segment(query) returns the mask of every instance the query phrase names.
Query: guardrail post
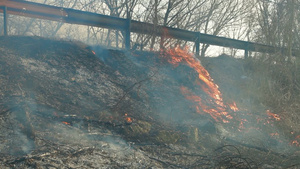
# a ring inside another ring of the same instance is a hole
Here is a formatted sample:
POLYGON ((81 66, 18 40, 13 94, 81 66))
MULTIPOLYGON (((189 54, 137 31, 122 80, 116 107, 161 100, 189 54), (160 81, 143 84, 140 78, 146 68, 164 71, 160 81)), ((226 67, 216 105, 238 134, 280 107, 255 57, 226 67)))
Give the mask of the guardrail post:
POLYGON ((249 52, 246 48, 245 51, 244 57, 245 59, 248 58, 248 54, 249 52))
POLYGON ((248 45, 248 43, 247 43, 245 48, 244 51, 244 58, 247 59, 249 54, 248 45))
POLYGON ((5 6, 3 6, 3 12, 4 26, 4 36, 7 36, 8 35, 7 30, 8 26, 7 28, 7 7, 5 6))
POLYGON ((131 48, 130 43, 130 33, 131 23, 131 19, 128 17, 126 21, 125 30, 125 47, 126 49, 130 49, 131 48))
POLYGON ((200 32, 197 32, 196 41, 195 40, 196 51, 196 55, 199 56, 200 52, 200 32))

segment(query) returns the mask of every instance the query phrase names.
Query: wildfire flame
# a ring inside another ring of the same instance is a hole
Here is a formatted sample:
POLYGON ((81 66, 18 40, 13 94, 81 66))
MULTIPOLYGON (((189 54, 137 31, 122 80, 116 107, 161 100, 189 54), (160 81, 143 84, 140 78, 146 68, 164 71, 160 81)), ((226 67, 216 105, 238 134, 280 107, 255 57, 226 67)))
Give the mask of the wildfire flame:
POLYGON ((71 123, 63 121, 62 123, 67 125, 71 125, 69 124, 71 123))
POLYGON ((194 55, 188 52, 188 47, 182 49, 178 46, 172 49, 169 49, 165 52, 171 57, 168 62, 176 66, 182 62, 186 63, 189 67, 193 68, 198 74, 198 76, 201 81, 198 80, 197 83, 202 89, 211 99, 202 99, 201 97, 194 94, 182 85, 181 89, 181 93, 189 100, 193 101, 196 105, 196 111, 202 114, 203 112, 207 113, 216 121, 222 121, 225 123, 229 123, 228 119, 229 120, 234 118, 227 111, 228 106, 232 111, 239 111, 235 103, 231 105, 227 106, 223 101, 222 95, 217 84, 214 83, 207 70, 201 65, 200 61, 193 56, 194 55))
POLYGON ((188 52, 188 48, 181 49, 178 45, 176 48, 167 50, 169 51, 166 52, 171 56, 172 60, 169 60, 170 63, 176 65, 179 63, 184 61, 199 74, 199 79, 203 81, 206 85, 201 85, 201 86, 207 94, 216 100, 216 104, 217 103, 221 106, 223 106, 223 102, 222 97, 217 85, 213 82, 213 80, 210 76, 207 70, 201 65, 200 61, 193 56, 193 55, 188 52))
POLYGON ((281 119, 279 115, 277 114, 272 113, 270 112, 272 111, 268 110, 266 111, 269 117, 273 118, 277 121, 280 121, 281 119))
POLYGON ((127 113, 123 116, 125 117, 125 121, 127 124, 131 124, 133 121, 133 120, 130 116, 129 118, 127 113))
POLYGON ((299 147, 300 147, 300 135, 298 135, 292 142, 291 140, 291 145, 293 145, 299 147))
MULTIPOLYGON (((222 95, 217 84, 216 85, 208 72, 201 64, 201 62, 190 53, 187 47, 183 49, 178 46, 177 47, 163 51, 167 54, 162 56, 167 58, 168 62, 177 67, 180 63, 184 63, 195 70, 198 74, 198 79, 196 79, 196 84, 208 95, 203 97, 198 95, 185 86, 181 86, 180 89, 181 93, 185 96, 185 98, 195 104, 195 108, 198 114, 209 114, 216 122, 220 121, 224 123, 234 122, 231 121, 236 114, 235 112, 239 111, 239 109, 234 101, 230 104, 224 103, 222 95)), ((268 119, 258 117, 256 118, 257 124, 269 125, 273 126, 274 121, 280 121, 281 117, 277 114, 273 113, 269 110, 267 110, 268 119)), ((246 119, 243 118, 239 119, 235 119, 235 123, 236 121, 238 126, 238 131, 246 131, 251 129, 262 130, 258 127, 252 127, 247 124, 251 123, 246 119)), ((290 142, 290 145, 296 146, 300 146, 300 135, 290 142)), ((275 132, 273 133, 269 133, 270 136, 276 139, 280 142, 282 142, 280 133, 275 132)))
POLYGON ((240 109, 238 109, 236 103, 234 101, 232 104, 228 104, 231 110, 234 110, 232 111, 236 112, 240 109))
POLYGON ((187 99, 195 103, 196 103, 196 110, 199 114, 208 113, 214 120, 218 122, 219 121, 223 121, 224 123, 228 123, 230 122, 226 119, 232 119, 232 116, 228 114, 229 113, 225 111, 224 107, 218 107, 214 108, 210 106, 209 106, 203 101, 201 97, 196 95, 191 92, 186 88, 182 86, 181 88, 181 92, 186 98, 187 99))
POLYGON ((125 119, 127 123, 132 123, 132 118, 128 117, 125 118, 125 119))

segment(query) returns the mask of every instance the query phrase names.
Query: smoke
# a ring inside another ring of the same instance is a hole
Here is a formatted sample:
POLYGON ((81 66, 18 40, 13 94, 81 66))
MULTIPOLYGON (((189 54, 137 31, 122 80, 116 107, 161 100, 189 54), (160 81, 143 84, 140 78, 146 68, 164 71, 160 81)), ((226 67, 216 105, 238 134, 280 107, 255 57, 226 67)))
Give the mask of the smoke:
MULTIPOLYGON (((266 112, 266 107, 260 105, 250 97, 248 97, 244 85, 256 82, 245 72, 242 59, 235 59, 228 56, 223 56, 216 58, 205 58, 202 64, 208 71, 224 97, 224 104, 236 102, 239 110, 234 110, 227 107, 228 114, 234 119, 228 119, 228 123, 218 122, 213 119, 204 113, 200 114, 196 108, 195 103, 186 98, 180 90, 180 86, 184 86, 195 93, 198 96, 205 100, 211 99, 198 84, 198 72, 184 63, 180 63, 177 67, 170 64, 163 58, 159 58, 158 55, 154 56, 147 56, 147 54, 136 56, 134 54, 126 53, 126 58, 119 59, 113 58, 107 58, 106 63, 127 76, 134 76, 135 79, 141 79, 142 76, 137 76, 136 72, 142 72, 156 70, 156 74, 146 83, 142 85, 144 90, 148 97, 147 103, 151 108, 151 112, 157 113, 162 122, 176 126, 179 125, 182 131, 187 132, 189 127, 195 128, 199 128, 199 135, 206 134, 216 135, 216 142, 224 140, 228 144, 232 143, 252 147, 265 149, 266 150, 270 149, 277 152, 288 152, 294 148, 290 146, 290 141, 285 135, 282 129, 277 127, 278 120, 266 112)), ((210 104, 211 108, 215 108, 215 104, 210 104)), ((132 94, 139 91, 133 90, 132 94)))
POLYGON ((287 152, 296 148, 290 145, 291 140, 288 136, 287 130, 283 126, 284 120, 281 116, 270 111, 271 107, 262 104, 264 100, 263 99, 262 94, 258 89, 263 87, 260 80, 261 79, 265 78, 262 72, 259 77, 255 76, 255 71, 248 67, 249 61, 242 59, 237 59, 226 56, 221 56, 217 58, 206 58, 202 59, 202 63, 207 69, 216 83, 220 88, 220 90, 223 94, 225 102, 235 101, 239 109, 240 110, 231 114, 236 121, 231 123, 220 125, 223 127, 218 126, 221 135, 226 138, 237 141, 241 144, 246 143, 244 144, 260 147, 278 152, 287 152))
POLYGON ((15 145, 15 149, 10 149, 10 152, 8 152, 12 155, 17 156, 29 154, 33 151, 35 150, 35 144, 33 140, 29 138, 28 137, 26 134, 21 131, 15 128, 14 133, 16 140, 13 140, 12 145, 15 145))
MULTIPOLYGON (((212 150, 221 145, 229 144, 238 145, 266 152, 270 150, 278 152, 288 152, 291 148, 288 140, 280 129, 276 127, 277 121, 269 111, 269 115, 262 105, 256 106, 256 102, 248 98, 242 87, 254 79, 244 72, 237 61, 230 58, 211 58, 203 59, 202 64, 211 75, 214 83, 218 85, 224 101, 224 109, 218 109, 217 106, 223 104, 215 104, 209 95, 201 85, 206 83, 199 79, 199 72, 185 62, 173 66, 163 54, 147 53, 137 53, 130 51, 119 51, 97 46, 78 50, 79 46, 61 43, 61 47, 53 46, 44 53, 40 51, 40 56, 31 51, 29 56, 24 50, 24 56, 11 63, 19 63, 19 76, 15 78, 12 85, 7 82, 1 86, 12 87, 11 91, 17 96, 8 97, 5 106, 11 110, 9 119, 2 122, 9 130, 4 133, 0 134, 0 138, 10 138, 11 140, 2 140, 0 147, 0 152, 8 152, 14 156, 38 153, 36 151, 53 151, 62 152, 62 149, 70 154, 85 147, 95 148, 115 154, 111 158, 128 157, 145 161, 145 156, 132 147, 129 141, 138 142, 157 142, 165 144, 181 143, 198 147, 204 150, 212 150), (225 112, 212 112, 223 117, 228 117, 226 122, 221 120, 204 111, 199 103, 202 98, 206 110, 227 110, 225 112), (229 108, 229 103, 236 103, 239 110, 229 108), (132 123, 126 123, 124 116, 134 119, 132 123), (58 52, 48 52, 53 50, 58 52), (196 97, 186 94, 192 94, 196 97)), ((7 74, 14 72, 9 70, 7 74)))
MULTIPOLYGON (((24 99, 24 96, 18 97, 14 97, 10 96, 12 97, 6 99, 4 103, 4 107, 8 110, 6 114, 1 115, 2 119, 1 126, 3 134, 2 141, 2 145, 0 149, 1 152, 5 152, 15 156, 19 156, 29 154, 35 150, 35 135, 33 131, 33 125, 31 119, 31 112, 35 112, 37 108, 34 99, 32 99, 30 95, 28 98, 24 99)), ((18 85, 19 89, 17 89, 16 93, 22 93, 25 91, 21 90, 20 86, 18 85)))

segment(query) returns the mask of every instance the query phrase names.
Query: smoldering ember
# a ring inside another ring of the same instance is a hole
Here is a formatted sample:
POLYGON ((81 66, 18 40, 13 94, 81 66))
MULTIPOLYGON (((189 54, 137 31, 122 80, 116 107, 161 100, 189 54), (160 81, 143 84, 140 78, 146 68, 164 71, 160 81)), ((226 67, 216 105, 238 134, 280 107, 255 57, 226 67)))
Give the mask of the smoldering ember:
MULTIPOLYGON (((100 46, 88 46, 83 43, 34 37, 10 36, 0 38, 0 141, 0 168, 295 168, 299 167, 300 151, 299 115, 284 112, 278 105, 271 106, 271 98, 267 99, 262 91, 270 90, 278 98, 279 96, 270 79, 269 89, 260 87, 268 74, 260 73, 264 66, 259 61, 233 58, 224 54, 215 58, 202 58, 201 62, 185 49, 177 47, 156 53, 108 49, 100 46)), ((280 64, 271 64, 276 70, 280 69, 280 64)))

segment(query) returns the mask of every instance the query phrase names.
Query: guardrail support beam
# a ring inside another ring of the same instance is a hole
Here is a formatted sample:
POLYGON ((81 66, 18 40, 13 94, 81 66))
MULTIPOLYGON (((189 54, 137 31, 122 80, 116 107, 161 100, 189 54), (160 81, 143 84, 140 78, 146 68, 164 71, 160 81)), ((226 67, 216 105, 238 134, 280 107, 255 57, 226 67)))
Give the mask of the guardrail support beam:
POLYGON ((247 43, 244 50, 244 56, 245 60, 247 57, 248 59, 249 51, 248 43, 247 43))
POLYGON ((128 17, 126 21, 125 32, 125 48, 129 50, 131 48, 130 43, 131 42, 130 37, 131 19, 129 18, 128 17))
POLYGON ((8 24, 7 20, 7 16, 8 18, 7 13, 7 7, 5 6, 3 6, 3 16, 4 22, 3 20, 4 24, 3 27, 4 25, 4 36, 7 36, 8 34, 8 32, 7 29, 8 31, 7 27, 8 29, 7 22, 8 24))
POLYGON ((196 50, 196 55, 199 56, 200 52, 200 32, 197 32, 197 37, 195 42, 196 50))
POLYGON ((247 58, 248 58, 249 51, 247 49, 243 52, 245 52, 244 55, 245 60, 247 58))

